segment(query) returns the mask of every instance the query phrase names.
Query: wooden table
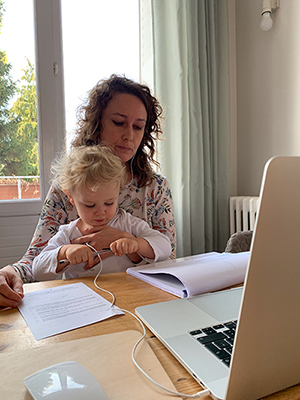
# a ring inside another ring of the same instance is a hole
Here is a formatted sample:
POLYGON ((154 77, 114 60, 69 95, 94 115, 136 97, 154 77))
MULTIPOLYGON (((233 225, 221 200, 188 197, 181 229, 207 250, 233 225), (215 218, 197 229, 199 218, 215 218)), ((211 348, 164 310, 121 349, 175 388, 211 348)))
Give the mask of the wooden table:
MULTIPOLYGON (((98 323, 80 328, 38 341, 35 340, 30 330, 17 309, 13 309, 0 312, 0 352, 7 352, 15 350, 32 348, 67 341, 129 330, 137 330, 142 331, 140 325, 133 317, 128 314, 124 316, 111 318, 98 323)), ((116 273, 103 275, 98 279, 97 284, 107 290, 112 292, 116 298, 116 305, 134 313, 136 307, 138 306, 175 299, 176 297, 124 273, 116 273)), ((162 344, 155 338, 151 332, 147 329, 147 341, 178 391, 189 394, 193 394, 202 389, 200 386, 162 344)), ((25 293, 31 292, 37 290, 78 282, 82 282, 100 294, 110 302, 111 298, 107 293, 100 291, 94 286, 93 278, 89 277, 87 278, 58 280, 27 284, 23 285, 25 293)), ((300 399, 300 384, 284 391, 266 397, 265 399, 271 400, 293 400, 300 399)), ((203 399, 212 399, 208 396, 203 399)))

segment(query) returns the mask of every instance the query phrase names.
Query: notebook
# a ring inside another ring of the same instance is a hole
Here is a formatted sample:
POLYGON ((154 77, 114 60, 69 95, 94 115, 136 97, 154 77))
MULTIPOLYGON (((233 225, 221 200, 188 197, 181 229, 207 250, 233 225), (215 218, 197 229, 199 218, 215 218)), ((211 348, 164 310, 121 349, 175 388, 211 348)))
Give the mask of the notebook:
POLYGON ((259 398, 296 384, 300 382, 300 347, 298 341, 300 334, 300 320, 298 311, 300 302, 300 252, 300 157, 291 157, 277 156, 268 161, 264 170, 260 195, 261 199, 252 240, 244 287, 139 307, 135 312, 153 332, 203 387, 209 389, 213 399, 239 400, 250 400, 259 398), (227 348, 214 344, 220 340, 229 341, 219 334, 229 330, 233 331, 232 338, 233 346, 232 355, 227 357, 227 348), (217 339, 208 346, 202 343, 207 332, 217 335, 217 339), (226 352, 220 360, 211 349, 212 345, 226 352), (211 330, 211 326, 215 327, 233 321, 237 326, 226 327, 211 330))

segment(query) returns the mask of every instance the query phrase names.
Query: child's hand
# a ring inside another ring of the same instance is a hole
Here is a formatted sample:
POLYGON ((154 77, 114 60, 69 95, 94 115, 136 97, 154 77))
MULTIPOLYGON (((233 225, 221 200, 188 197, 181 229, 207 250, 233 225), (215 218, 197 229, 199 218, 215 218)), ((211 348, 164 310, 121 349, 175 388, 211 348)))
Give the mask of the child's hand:
POLYGON ((74 265, 82 263, 87 263, 87 267, 90 268, 93 266, 94 262, 93 252, 88 246, 84 245, 79 245, 73 244, 71 245, 63 246, 62 248, 65 255, 65 257, 70 263, 74 265))
POLYGON ((110 248, 111 250, 115 255, 120 257, 124 255, 138 252, 139 248, 139 245, 137 240, 130 238, 121 238, 111 243, 110 248))

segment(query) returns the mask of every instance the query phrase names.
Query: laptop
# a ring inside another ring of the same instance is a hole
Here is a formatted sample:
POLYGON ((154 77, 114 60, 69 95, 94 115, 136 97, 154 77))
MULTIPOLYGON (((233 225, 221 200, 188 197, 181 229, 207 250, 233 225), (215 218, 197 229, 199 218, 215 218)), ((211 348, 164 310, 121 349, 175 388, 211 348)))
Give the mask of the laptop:
POLYGON ((259 398, 299 383, 300 379, 300 318, 299 314, 300 292, 300 157, 277 156, 268 161, 264 170, 260 195, 260 206, 257 214, 244 286, 185 299, 179 299, 138 307, 136 313, 146 325, 203 387, 209 389, 212 399, 241 400, 250 400, 259 398), (212 334, 213 341, 207 337, 212 334))

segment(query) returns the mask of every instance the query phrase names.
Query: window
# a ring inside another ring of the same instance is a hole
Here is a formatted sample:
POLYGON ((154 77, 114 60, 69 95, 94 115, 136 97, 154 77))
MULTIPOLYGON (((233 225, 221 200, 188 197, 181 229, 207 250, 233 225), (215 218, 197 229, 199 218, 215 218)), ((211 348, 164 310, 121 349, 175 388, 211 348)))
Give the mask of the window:
POLYGON ((35 68, 35 57, 33 11, 33 5, 32 0, 17 0, 9 1, 0 1, 0 6, 2 17, 0 60, 1 67, 0 72, 1 91, 0 106, 0 200, 28 198, 40 198, 39 171, 37 114, 37 102, 35 68), (16 34, 16 25, 22 34, 16 34))
MULTIPOLYGON (((63 83, 62 68, 60 73, 56 74, 53 68, 55 63, 62 66, 61 47, 60 18, 60 4, 59 0, 53 0, 45 2, 28 0, 16 0, 8 1, 6 0, 2 2, 6 8, 9 2, 10 9, 13 5, 13 11, 18 10, 18 14, 22 15, 22 21, 28 21, 31 26, 28 31, 35 31, 36 57, 33 63, 35 64, 36 84, 38 91, 37 103, 38 115, 38 141, 40 165, 40 199, 28 200, 1 201, 1 207, 0 216, 35 215, 39 215, 42 205, 42 201, 49 187, 49 175, 50 165, 54 155, 62 147, 65 133, 64 120, 63 83), (26 6, 22 9, 25 2, 26 6), (34 20, 33 15, 37 18, 34 20)), ((33 38, 28 36, 29 46, 33 49, 33 38)), ((22 45, 21 40, 18 43, 18 49, 21 53, 22 45)), ((33 50, 30 57, 34 57, 33 50)), ((17 22, 14 20, 14 28, 17 22)))
MULTIPOLYGON (((68 139, 76 127, 76 109, 90 89, 101 79, 109 76, 113 73, 124 74, 132 79, 139 80, 139 0, 85 0, 84 2, 77 0, 0 0, 0 3, 13 10, 13 16, 9 24, 13 25, 13 35, 16 39, 15 45, 24 62, 22 50, 30 44, 30 60, 35 66, 37 97, 38 140, 40 183, 40 198, 32 199, 0 200, 0 268, 21 258, 29 243, 42 208, 42 204, 49 188, 50 168, 53 158, 64 146, 67 132, 68 139), (25 29, 31 32, 29 36, 25 36, 25 29), (20 15, 20 22, 16 19, 20 15), (34 47, 35 42, 35 60, 34 57, 34 47)), ((5 46, 0 30, 0 51, 5 46)), ((9 62, 14 63, 11 55, 9 62)), ((15 79, 20 79, 17 72, 15 79)))
MULTIPOLYGON (((0 267, 14 262, 20 259, 28 246, 42 208, 42 200, 45 196, 49 186, 49 175, 50 167, 54 154, 59 151, 63 144, 65 135, 64 114, 62 62, 61 49, 60 10, 60 0, 52 0, 46 1, 34 0, 32 11, 35 17, 34 24, 36 51, 35 69, 36 77, 36 86, 38 90, 37 100, 39 161, 40 169, 40 199, 10 200, 12 201, 0 200, 0 267), (59 68, 54 70, 56 64, 59 68)), ((5 0, 5 3, 14 4, 14 12, 21 13, 17 6, 17 0, 5 0)), ((27 17, 25 13, 22 17, 25 21, 27 17)), ((29 0, 25 1, 30 9, 29 0)), ((20 29, 17 35, 21 35, 20 29)))
MULTIPOLYGON (((36 76, 36 85, 38 92, 38 115, 39 129, 38 142, 40 165, 40 196, 35 194, 36 200, 24 200, 2 201, 0 196, 1 209, 0 215, 25 214, 29 212, 39 212, 49 186, 50 166, 55 154, 61 150, 67 136, 69 142, 76 126, 76 108, 81 104, 87 93, 100 79, 108 77, 113 73, 124 74, 132 79, 139 80, 139 0, 109 0, 86 0, 83 8, 81 0, 49 0, 45 1, 31 0, 2 0, 5 9, 3 14, 4 20, 3 36, 1 42, 2 47, 7 45, 8 60, 13 66, 12 73, 13 79, 18 80, 28 61, 33 65, 36 76), (21 27, 22 34, 15 35, 15 26, 21 27), (34 45, 34 34, 36 43, 36 60, 34 45), (20 57, 16 62, 15 53, 20 57), (4 29, 7 21, 8 29, 4 29), (15 19, 20 15, 20 21, 15 19)), ((37 184, 33 181, 31 191, 37 192, 37 184)), ((14 175, 26 176, 25 172, 14 175)))
POLYGON ((107 78, 113 73, 124 74, 129 78, 139 81, 139 0, 85 0, 83 8, 81 0, 63 0, 61 4, 62 10, 62 24, 64 71, 65 99, 66 109, 66 129, 69 143, 76 125, 76 108, 81 104, 87 93, 100 79, 107 78))

